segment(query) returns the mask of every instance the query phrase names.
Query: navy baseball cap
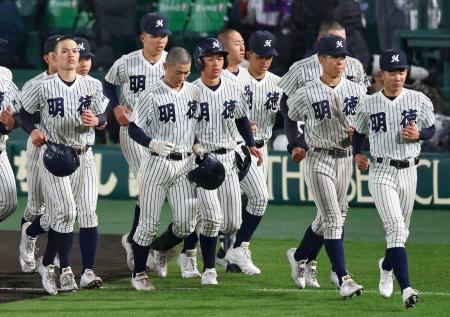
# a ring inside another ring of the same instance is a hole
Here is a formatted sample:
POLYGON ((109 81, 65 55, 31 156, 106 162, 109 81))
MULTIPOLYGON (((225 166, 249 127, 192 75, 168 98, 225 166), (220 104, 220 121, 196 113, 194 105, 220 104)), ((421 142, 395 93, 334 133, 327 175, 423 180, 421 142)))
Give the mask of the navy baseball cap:
POLYGON ((8 41, 6 39, 0 38, 0 47, 6 46, 8 43, 8 41))
POLYGON ((86 38, 80 37, 75 37, 74 40, 77 44, 81 58, 86 57, 95 57, 95 54, 92 53, 91 48, 89 42, 86 38))
POLYGON ((275 37, 271 32, 264 30, 254 31, 250 36, 249 41, 249 48, 254 52, 260 56, 278 56, 278 52, 276 50, 276 41, 275 37))
POLYGON ((400 69, 409 69, 409 67, 407 61, 406 56, 402 51, 395 49, 390 49, 383 51, 380 56, 380 69, 386 71, 400 69))
POLYGON ((327 35, 329 36, 322 37, 319 42, 318 45, 318 54, 333 56, 333 57, 350 55, 350 54, 347 49, 347 45, 345 39, 341 37, 333 35, 327 35))
POLYGON ((48 54, 50 52, 54 51, 57 43, 60 39, 64 37, 63 35, 54 35, 49 37, 48 37, 44 43, 44 54, 48 54))
POLYGON ((140 22, 140 25, 141 31, 145 32, 151 35, 158 35, 165 34, 170 35, 172 34, 169 29, 168 26, 168 19, 164 16, 158 13, 146 13, 142 18, 140 22))

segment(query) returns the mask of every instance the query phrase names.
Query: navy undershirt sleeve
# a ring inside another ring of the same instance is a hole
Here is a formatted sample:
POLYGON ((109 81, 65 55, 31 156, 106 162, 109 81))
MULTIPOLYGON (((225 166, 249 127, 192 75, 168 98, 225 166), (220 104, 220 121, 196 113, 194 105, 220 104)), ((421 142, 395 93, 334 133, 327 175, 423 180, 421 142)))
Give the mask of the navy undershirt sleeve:
POLYGON ((245 116, 243 117, 235 120, 236 125, 238 130, 240 134, 243 138, 247 146, 252 147, 256 146, 255 145, 253 134, 250 127, 250 123, 247 117, 245 116))
POLYGON ((119 103, 117 93, 116 86, 112 84, 105 80, 102 82, 103 86, 103 92, 105 96, 109 99, 109 104, 108 104, 112 109, 116 107, 119 103))
POLYGON ((148 147, 150 142, 153 138, 148 137, 141 128, 137 126, 134 122, 130 122, 128 129, 129 136, 136 142, 141 145, 145 147, 148 147))

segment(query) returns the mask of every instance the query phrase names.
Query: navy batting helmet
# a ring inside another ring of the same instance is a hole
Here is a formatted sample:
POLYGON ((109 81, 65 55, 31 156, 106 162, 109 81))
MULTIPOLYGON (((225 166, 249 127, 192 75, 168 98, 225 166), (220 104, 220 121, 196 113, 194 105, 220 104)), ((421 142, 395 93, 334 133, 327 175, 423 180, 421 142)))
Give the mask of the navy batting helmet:
POLYGON ((58 144, 51 142, 47 142, 46 145, 47 145, 43 156, 43 161, 44 165, 49 172, 56 176, 61 177, 68 176, 75 172, 79 165, 79 159, 77 154, 74 149, 69 147, 62 144, 58 144))
POLYGON ((194 63, 198 71, 201 71, 203 69, 204 65, 202 57, 209 55, 218 54, 223 55, 224 59, 224 64, 223 68, 226 69, 228 65, 228 61, 227 57, 228 53, 225 49, 222 42, 215 38, 207 38, 203 40, 196 46, 194 54, 194 63))
POLYGON ((244 155, 244 159, 242 159, 242 157, 236 150, 235 153, 236 164, 238 171, 239 182, 243 180, 247 174, 250 168, 251 162, 251 155, 249 150, 247 146, 242 144, 241 148, 244 155))
POLYGON ((188 173, 187 178, 192 182, 196 183, 198 186, 208 190, 213 190, 218 188, 223 182, 225 178, 225 169, 222 163, 216 158, 212 155, 206 153, 203 160, 202 160, 197 156, 195 161, 198 167, 188 173))

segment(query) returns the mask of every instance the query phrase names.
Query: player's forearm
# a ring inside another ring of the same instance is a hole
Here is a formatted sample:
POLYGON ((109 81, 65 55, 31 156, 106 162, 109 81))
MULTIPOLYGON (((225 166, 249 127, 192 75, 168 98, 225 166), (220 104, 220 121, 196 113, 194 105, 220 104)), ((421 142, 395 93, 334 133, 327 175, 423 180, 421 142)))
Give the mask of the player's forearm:
POLYGON ((119 105, 119 102, 117 94, 116 86, 112 84, 105 80, 102 82, 103 86, 103 93, 109 100, 109 105, 112 109, 119 105))
POLYGON ((436 130, 435 129, 435 125, 430 126, 432 127, 421 129, 423 130, 419 131, 419 140, 425 141, 431 139, 434 135, 436 130))
POLYGON ((21 127, 21 122, 20 115, 19 113, 15 113, 14 115, 13 113, 13 118, 14 122, 13 129, 15 129, 19 127, 20 125, 21 127))
POLYGON ((299 134, 297 122, 292 120, 288 117, 287 95, 283 93, 280 105, 280 109, 284 120, 284 127, 285 133, 289 143, 287 149, 291 154, 293 148, 298 147, 304 148, 305 150, 309 150, 305 140, 304 134, 299 134))
POLYGON ((35 119, 33 115, 25 110, 24 108, 21 108, 19 113, 21 122, 21 126, 29 135, 35 129, 36 129, 35 123, 35 119))
POLYGON ((136 142, 141 145, 145 147, 149 147, 149 145, 152 139, 144 133, 142 129, 133 122, 130 122, 128 129, 129 136, 136 142))
POLYGON ((238 130, 240 134, 244 140, 247 146, 252 147, 256 146, 255 145, 253 134, 251 130, 250 123, 247 117, 245 116, 243 117, 235 120, 236 125, 238 130))
POLYGON ((364 145, 365 135, 366 134, 361 134, 359 133, 355 130, 353 134, 352 139, 353 155, 361 154, 363 143, 364 145))
POLYGON ((98 122, 97 126, 102 126, 106 123, 107 119, 107 117, 106 113, 101 113, 103 114, 98 114, 96 117, 98 118, 98 122))

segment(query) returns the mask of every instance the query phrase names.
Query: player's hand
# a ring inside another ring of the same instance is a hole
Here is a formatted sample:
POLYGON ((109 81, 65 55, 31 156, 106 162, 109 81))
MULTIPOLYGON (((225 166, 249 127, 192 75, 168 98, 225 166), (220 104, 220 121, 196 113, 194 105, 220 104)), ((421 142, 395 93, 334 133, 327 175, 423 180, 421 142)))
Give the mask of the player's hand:
POLYGON ((113 110, 115 117, 120 126, 128 126, 129 124, 129 115, 131 114, 131 110, 127 107, 122 105, 117 105, 113 110))
POLYGON ((257 165, 260 166, 263 162, 263 153, 260 151, 255 147, 249 147, 250 154, 258 158, 257 165))
POLYGON ((358 170, 367 170, 369 166, 368 156, 361 154, 356 154, 354 158, 358 168, 360 169, 358 170))
POLYGON ((206 153, 208 153, 208 152, 203 146, 198 143, 195 143, 192 148, 195 155, 199 156, 201 160, 203 160, 206 153))
POLYGON ((348 134, 350 141, 352 141, 352 138, 355 130, 355 126, 351 124, 349 125, 348 134))
POLYGON ((305 158, 306 154, 306 153, 305 149, 298 147, 294 147, 292 150, 291 158, 295 163, 299 163, 305 158))
POLYGON ((255 136, 257 131, 257 125, 256 121, 252 121, 254 120, 250 121, 250 126, 252 134, 255 136))
POLYGON ((165 157, 171 153, 174 150, 175 146, 174 144, 167 141, 158 140, 156 139, 152 139, 149 144, 149 149, 153 152, 154 152, 161 156, 165 157))
POLYGON ((13 112, 11 107, 9 106, 7 106, 5 110, 1 111, 0 118, 0 123, 4 124, 7 131, 9 131, 13 129, 14 125, 13 112))
POLYGON ((419 132, 414 122, 412 121, 410 121, 407 126, 407 127, 402 130, 402 135, 405 140, 411 140, 416 141, 414 140, 419 140, 419 132))
POLYGON ((95 116, 93 112, 89 110, 84 110, 82 113, 81 118, 82 124, 86 127, 95 127, 98 125, 99 121, 99 119, 95 116))
POLYGON ((34 146, 39 148, 40 147, 47 141, 48 137, 42 132, 37 129, 34 129, 31 133, 31 139, 32 143, 34 146))
POLYGON ((107 126, 107 122, 104 123, 104 124, 100 126, 96 126, 95 129, 98 130, 104 130, 107 126))

